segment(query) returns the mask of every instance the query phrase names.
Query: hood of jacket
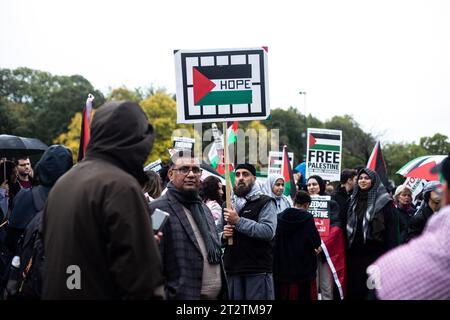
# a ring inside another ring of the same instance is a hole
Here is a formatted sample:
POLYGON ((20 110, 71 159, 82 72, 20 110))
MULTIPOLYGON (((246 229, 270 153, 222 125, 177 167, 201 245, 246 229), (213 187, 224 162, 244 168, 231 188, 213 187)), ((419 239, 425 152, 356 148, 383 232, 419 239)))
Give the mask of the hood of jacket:
POLYGON ((65 173, 71 168, 73 164, 72 153, 69 149, 61 145, 52 145, 45 151, 41 158, 36 165, 35 172, 40 184, 46 187, 50 188, 56 183, 57 179, 65 173))
POLYGON ((142 184, 147 180, 146 176, 143 170, 144 163, 152 148, 154 139, 153 129, 141 107, 137 103, 131 102, 119 102, 115 101, 106 103, 97 110, 94 116, 91 126, 91 137, 87 148, 86 159, 93 158, 100 158, 113 163, 136 178, 142 184))
POLYGON ((289 208, 281 212, 278 216, 278 225, 283 228, 292 229, 296 229, 302 227, 308 220, 313 218, 311 214, 307 211, 303 209, 293 208, 289 208))

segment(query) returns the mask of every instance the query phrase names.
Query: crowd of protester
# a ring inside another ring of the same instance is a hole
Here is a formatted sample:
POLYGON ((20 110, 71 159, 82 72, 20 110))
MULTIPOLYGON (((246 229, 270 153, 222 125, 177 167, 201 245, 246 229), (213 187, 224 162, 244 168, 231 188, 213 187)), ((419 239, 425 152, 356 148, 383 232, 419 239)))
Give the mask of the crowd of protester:
POLYGON ((33 168, 27 155, 0 162, 0 286, 2 299, 146 299, 315 300, 423 298, 450 299, 450 278, 447 273, 438 271, 448 265, 449 256, 442 252, 436 257, 439 247, 447 248, 448 237, 443 235, 450 225, 449 211, 450 195, 449 185, 450 161, 447 157, 438 169, 444 182, 428 182, 422 192, 422 202, 414 204, 411 189, 402 185, 393 190, 384 185, 375 171, 364 167, 344 169, 337 186, 317 175, 306 177, 296 174, 297 193, 294 198, 284 195, 285 181, 283 175, 270 175, 263 184, 258 181, 255 167, 248 163, 237 164, 234 170, 234 183, 229 204, 227 204, 222 180, 214 175, 202 178, 201 161, 188 151, 177 151, 160 172, 143 171, 144 163, 155 141, 153 129, 139 105, 129 102, 110 102, 98 109, 91 125, 91 137, 85 158, 73 166, 71 151, 60 144, 48 148, 33 168), (329 233, 319 233, 310 206, 319 195, 328 202, 329 233), (152 215, 160 209, 170 215, 160 232, 152 230, 152 215), (420 263, 433 274, 419 276, 420 263), (67 279, 81 269, 80 278, 67 279), (430 291, 430 283, 438 284, 430 291), (409 282, 416 275, 414 286, 409 282))

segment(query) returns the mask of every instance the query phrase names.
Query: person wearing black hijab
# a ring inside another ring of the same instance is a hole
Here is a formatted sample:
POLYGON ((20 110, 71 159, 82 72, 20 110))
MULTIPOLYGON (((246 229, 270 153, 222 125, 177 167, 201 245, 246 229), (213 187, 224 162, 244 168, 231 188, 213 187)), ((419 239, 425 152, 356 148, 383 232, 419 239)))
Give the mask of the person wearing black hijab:
POLYGON ((395 210, 393 200, 382 183, 377 173, 367 168, 362 168, 357 175, 357 185, 355 185, 350 201, 349 208, 347 214, 347 243, 348 247, 347 256, 347 298, 354 300, 366 299, 370 289, 367 284, 366 268, 385 252, 398 244, 399 238, 398 217, 395 210))

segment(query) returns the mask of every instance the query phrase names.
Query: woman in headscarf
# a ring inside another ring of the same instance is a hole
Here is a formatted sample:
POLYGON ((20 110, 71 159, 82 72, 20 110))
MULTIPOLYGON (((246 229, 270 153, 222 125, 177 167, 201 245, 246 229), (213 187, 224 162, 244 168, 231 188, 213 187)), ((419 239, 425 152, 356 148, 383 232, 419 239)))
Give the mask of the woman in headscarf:
POLYGON ((277 214, 281 213, 286 209, 291 207, 292 203, 288 197, 283 194, 284 190, 284 182, 285 184, 284 177, 278 174, 276 175, 270 175, 267 180, 265 188, 267 195, 271 196, 276 200, 277 214))
POLYGON ((347 214, 347 238, 348 242, 347 263, 347 271, 348 275, 347 288, 347 293, 348 299, 366 299, 368 294, 366 268, 385 252, 398 244, 398 217, 394 205, 393 200, 382 183, 377 173, 367 168, 362 168, 357 175, 357 184, 354 188, 350 201, 349 208, 347 214))
MULTIPOLYGON (((329 227, 326 233, 321 233, 322 245, 323 252, 318 257, 317 282, 317 286, 321 295, 322 300, 333 300, 335 296, 334 292, 336 288, 338 290, 340 299, 343 299, 345 291, 344 282, 345 284, 345 240, 343 224, 340 213, 340 209, 338 203, 330 198, 329 201, 329 227)), ((314 201, 314 196, 326 196, 325 190, 326 184, 324 180, 318 175, 313 175, 308 178, 306 184, 307 191, 314 201)))

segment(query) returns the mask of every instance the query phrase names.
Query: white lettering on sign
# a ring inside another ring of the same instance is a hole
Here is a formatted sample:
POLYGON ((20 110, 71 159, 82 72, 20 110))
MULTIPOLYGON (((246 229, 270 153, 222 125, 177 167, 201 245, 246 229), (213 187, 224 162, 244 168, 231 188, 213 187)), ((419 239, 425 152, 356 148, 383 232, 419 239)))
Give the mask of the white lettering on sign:
POLYGON ((316 209, 320 208, 323 209, 327 209, 328 205, 328 202, 316 201, 312 201, 310 205, 310 208, 316 209))
POLYGON ((311 210, 309 210, 309 211, 314 218, 322 218, 326 219, 330 217, 329 216, 328 211, 311 210))

